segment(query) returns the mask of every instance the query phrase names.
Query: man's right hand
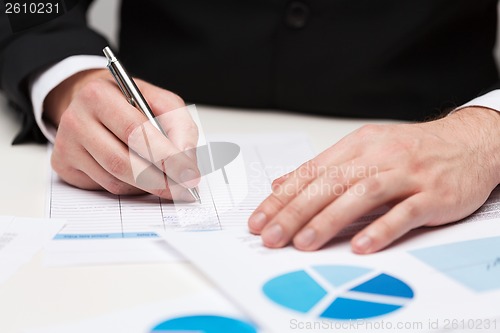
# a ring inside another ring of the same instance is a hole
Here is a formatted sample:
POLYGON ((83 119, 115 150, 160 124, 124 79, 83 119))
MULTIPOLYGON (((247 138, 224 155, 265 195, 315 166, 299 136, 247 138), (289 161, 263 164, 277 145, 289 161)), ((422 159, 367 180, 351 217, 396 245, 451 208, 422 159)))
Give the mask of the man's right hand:
POLYGON ((44 103, 44 117, 58 128, 51 160, 52 167, 64 181, 79 188, 93 190, 104 189, 114 194, 137 194, 148 192, 163 198, 193 201, 192 197, 186 189, 198 185, 199 171, 194 160, 181 152, 196 147, 198 136, 197 126, 187 112, 172 111, 185 107, 183 100, 173 93, 137 79, 135 81, 151 108, 167 134, 167 139, 149 123, 144 115, 128 103, 107 69, 98 69, 78 73, 67 79, 51 91, 44 103), (141 181, 135 176, 131 166, 139 166, 146 171, 141 174, 141 181), (176 183, 182 186, 171 186, 176 183))

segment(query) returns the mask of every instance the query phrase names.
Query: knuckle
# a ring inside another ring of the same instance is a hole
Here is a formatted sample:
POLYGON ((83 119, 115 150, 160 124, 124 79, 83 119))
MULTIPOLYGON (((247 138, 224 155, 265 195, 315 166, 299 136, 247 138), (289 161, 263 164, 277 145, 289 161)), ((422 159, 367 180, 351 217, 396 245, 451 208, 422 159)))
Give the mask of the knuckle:
POLYGON ((172 92, 170 92, 170 96, 169 97, 171 100, 173 104, 173 105, 178 106, 183 106, 185 105, 185 101, 178 95, 172 92))
POLYGON ((81 127, 81 123, 76 114, 70 110, 66 110, 62 115, 60 121, 59 128, 59 132, 61 132, 61 130, 66 130, 70 133, 80 132, 79 131, 81 127))
POLYGON ((54 171, 58 174, 63 174, 68 173, 68 171, 72 169, 70 165, 71 165, 71 159, 68 158, 69 152, 68 144, 63 141, 65 140, 60 140, 56 138, 56 140, 52 154, 50 160, 51 165, 54 171))
POLYGON ((338 215, 336 215, 334 210, 329 207, 323 209, 320 213, 310 219, 309 225, 319 230, 326 235, 327 233, 333 236, 342 226, 342 222, 340 220, 338 215))
POLYGON ((296 176, 300 177, 301 178, 310 179, 318 175, 318 166, 315 160, 313 160, 313 159, 306 162, 299 167, 296 171, 296 176))
POLYGON ((190 121, 186 124, 186 131, 192 135, 197 137, 199 135, 199 131, 198 127, 194 122, 190 121))
POLYGON ((377 222, 377 224, 378 234, 381 235, 381 239, 391 239, 394 237, 395 231, 391 224, 386 220, 382 219, 377 222))
POLYGON ((368 195, 372 198, 377 198, 381 197, 384 193, 385 189, 384 185, 380 179, 373 177, 372 177, 364 179, 361 183, 361 186, 365 187, 362 189, 364 189, 363 193, 368 195))
POLYGON ((354 170, 355 171, 354 167, 351 169, 351 166, 347 167, 339 166, 335 165, 331 165, 326 168, 326 172, 324 174, 324 178, 325 180, 330 182, 331 183, 338 183, 345 184, 345 183, 349 184, 349 177, 353 177, 355 174, 354 170))
POLYGON ((128 171, 129 167, 127 159, 120 155, 121 154, 111 153, 107 158, 106 162, 105 162, 108 170, 109 170, 111 174, 120 178, 126 175, 128 171))
POLYGON ((148 101, 150 105, 153 110, 158 110, 164 108, 167 104, 169 107, 169 111, 172 111, 178 108, 184 107, 185 103, 183 99, 178 95, 168 90, 162 89, 161 88, 161 92, 156 98, 152 98, 148 101))
POLYGON ((284 215, 289 219, 292 221, 300 221, 302 218, 302 211, 298 206, 293 204, 288 204, 283 211, 284 215))
POLYGON ((280 179, 277 179, 273 181, 271 185, 272 194, 278 196, 279 196, 286 193, 286 188, 283 183, 285 182, 280 179))
POLYGON ((385 148, 384 156, 390 157, 391 156, 399 161, 399 163, 411 169, 418 163, 417 154, 416 156, 415 151, 413 148, 415 144, 412 140, 408 141, 400 141, 396 142, 386 145, 386 150, 385 148))
POLYGON ((61 165, 58 155, 54 152, 53 152, 50 159, 51 166, 53 170, 57 173, 59 173, 61 165))
POLYGON ((55 152, 53 152, 50 162, 51 162, 51 166, 54 171, 59 174, 62 172, 62 162, 60 159, 59 154, 58 154, 55 152))
POLYGON ((283 177, 279 177, 281 178, 277 178, 271 183, 271 187, 273 190, 273 192, 280 190, 281 190, 281 184, 282 184, 284 180, 283 177))
POLYGON ((425 173, 426 169, 425 163, 417 158, 416 159, 415 155, 408 152, 405 153, 407 160, 406 166, 409 174, 418 175, 425 173))
POLYGON ((93 101, 98 99, 102 96, 104 83, 103 80, 90 80, 83 85, 78 94, 79 97, 84 99, 85 100, 93 101))
POLYGON ((178 154, 171 152, 163 152, 163 154, 159 160, 155 161, 155 165, 160 168, 163 172, 170 176, 171 175, 175 174, 176 172, 180 172, 179 167, 181 160, 184 157, 180 154, 178 154))
POLYGON ((362 138, 370 138, 376 135, 379 135, 384 129, 384 125, 366 124, 368 125, 364 125, 359 129, 358 129, 356 133, 362 138))
POLYGON ((51 166, 54 171, 55 172, 60 176, 62 177, 68 174, 70 169, 71 169, 65 162, 61 157, 63 157, 61 155, 55 152, 54 152, 51 157, 51 166))
POLYGON ((274 190, 274 188, 279 186, 283 182, 283 178, 282 180, 283 177, 279 177, 281 178, 274 179, 271 184, 271 186, 274 190))
POLYGON ((119 195, 126 194, 126 187, 123 183, 116 180, 117 179, 110 178, 106 183, 104 186, 108 192, 109 192, 115 195, 119 195))
POLYGON ((322 223, 327 226, 331 229, 336 229, 339 222, 338 216, 336 216, 335 212, 332 208, 327 208, 322 211, 318 217, 317 221, 318 223, 322 223))
POLYGON ((274 195, 269 196, 267 200, 267 205, 271 207, 276 210, 281 210, 286 204, 285 200, 282 199, 281 196, 279 196, 272 194, 274 195))
POLYGON ((416 219, 420 214, 420 208, 417 204, 410 202, 404 202, 406 203, 402 203, 402 207, 404 218, 405 219, 409 222, 410 222, 416 219))
POLYGON ((196 124, 192 121, 186 121, 179 125, 176 130, 177 130, 184 135, 188 142, 186 142, 187 146, 186 150, 187 149, 191 148, 195 148, 198 140, 199 134, 199 130, 196 124))
MULTIPOLYGON (((442 206, 447 207, 452 207, 463 206, 461 205, 467 204, 457 193, 457 191, 450 189, 443 188, 439 201, 442 203, 442 206)), ((444 187, 443 185, 442 188, 444 187)))
POLYGON ((143 137, 140 135, 140 128, 142 125, 142 123, 134 121, 129 121, 126 125, 123 131, 124 138, 130 142, 131 141, 135 142, 139 140, 143 137))
POLYGON ((417 137, 411 137, 401 141, 402 147, 400 147, 406 151, 417 151, 421 149, 424 145, 423 141, 421 138, 417 137))

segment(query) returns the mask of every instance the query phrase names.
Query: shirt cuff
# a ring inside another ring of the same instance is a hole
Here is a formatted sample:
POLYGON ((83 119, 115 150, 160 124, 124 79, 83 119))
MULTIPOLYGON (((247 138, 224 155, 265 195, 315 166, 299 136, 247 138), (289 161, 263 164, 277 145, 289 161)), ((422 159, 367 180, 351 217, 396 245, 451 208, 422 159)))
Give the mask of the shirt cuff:
POLYGON ((451 114, 461 109, 468 107, 482 107, 490 109, 495 111, 500 112, 500 89, 498 89, 476 98, 450 112, 451 114))
POLYGON ((102 56, 86 55, 79 55, 69 57, 61 61, 35 76, 30 83, 30 93, 36 122, 44 136, 52 143, 55 141, 56 129, 53 125, 47 122, 43 118, 43 104, 46 97, 54 88, 66 79, 79 72, 91 69, 106 68, 107 62, 106 58, 102 56))

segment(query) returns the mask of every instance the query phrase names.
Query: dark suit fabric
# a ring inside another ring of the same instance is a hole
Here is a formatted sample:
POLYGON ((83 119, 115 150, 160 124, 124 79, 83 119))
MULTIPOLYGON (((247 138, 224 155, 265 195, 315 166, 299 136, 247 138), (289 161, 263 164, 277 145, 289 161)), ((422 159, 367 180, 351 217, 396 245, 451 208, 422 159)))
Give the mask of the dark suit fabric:
MULTIPOLYGON (((493 51, 497 29, 496 0, 377 0, 323 0, 283 1, 275 0, 205 1, 123 0, 121 11, 120 56, 132 74, 178 93, 188 102, 252 108, 278 109, 330 116, 386 118, 420 121, 457 106, 493 88, 498 80, 493 51)), ((72 54, 99 54, 106 41, 84 25, 84 14, 89 2, 83 2, 56 22, 13 36, 1 32, 0 83, 7 96, 25 113, 24 138, 35 132, 26 89, 26 80, 30 74, 72 54), (18 56, 28 50, 33 50, 24 56, 18 56)), ((5 25, 3 17, 0 24, 5 25)))

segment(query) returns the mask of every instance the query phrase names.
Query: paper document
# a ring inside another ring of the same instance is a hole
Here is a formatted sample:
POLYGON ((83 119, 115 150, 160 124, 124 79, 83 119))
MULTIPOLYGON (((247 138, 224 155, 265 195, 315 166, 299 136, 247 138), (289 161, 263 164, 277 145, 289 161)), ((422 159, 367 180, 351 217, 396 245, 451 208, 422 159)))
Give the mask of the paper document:
POLYGON ((251 235, 244 228, 201 233, 184 232, 163 234, 166 240, 204 273, 234 302, 239 303, 246 313, 262 327, 274 332, 395 332, 430 332, 463 328, 470 331, 493 332, 500 331, 500 299, 500 188, 497 188, 483 207, 474 215, 460 223, 436 228, 417 229, 389 248, 378 253, 369 255, 357 255, 351 252, 349 241, 337 240, 322 250, 314 252, 302 252, 290 247, 282 249, 268 249, 263 247, 260 237, 251 235))
MULTIPOLYGON (((232 135, 210 136, 210 143, 232 143, 234 147, 239 147, 233 160, 221 165, 215 160, 211 161, 214 171, 202 177, 199 189, 202 204, 173 204, 152 195, 136 196, 117 196, 105 192, 81 190, 68 185, 52 174, 49 193, 48 216, 54 218, 63 218, 68 221, 65 227, 56 237, 49 250, 45 261, 50 265, 64 265, 121 262, 140 262, 178 260, 177 256, 168 249, 162 240, 158 238, 154 230, 159 228, 163 230, 219 230, 223 228, 246 228, 247 218, 256 207, 271 192, 271 182, 277 177, 292 170, 314 156, 306 136, 299 134, 283 134, 232 135)), ((217 145, 210 145, 211 149, 217 148, 217 145)))
POLYGON ((51 240, 54 236, 64 225, 64 221, 41 219, 10 217, 2 217, 0 219, 0 285, 4 282, 24 264, 30 261, 33 256, 47 243, 51 240))

